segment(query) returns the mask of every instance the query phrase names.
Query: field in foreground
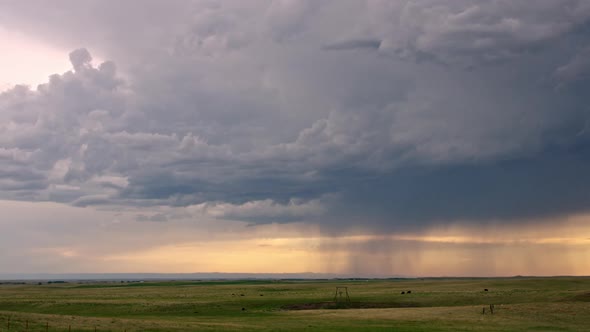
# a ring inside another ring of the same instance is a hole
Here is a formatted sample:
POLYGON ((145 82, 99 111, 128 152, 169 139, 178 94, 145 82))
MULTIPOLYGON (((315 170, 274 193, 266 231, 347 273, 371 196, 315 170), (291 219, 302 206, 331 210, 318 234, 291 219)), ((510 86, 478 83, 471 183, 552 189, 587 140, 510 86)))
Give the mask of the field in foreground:
POLYGON ((114 331, 291 331, 295 330, 318 331, 590 331, 590 278, 559 277, 555 278, 453 279, 416 279, 353 281, 200 281, 114 283, 12 284, 0 284, 0 331, 114 331), (348 287, 351 302, 347 304, 333 302, 336 286, 348 287), (489 304, 495 304, 494 315, 489 312, 489 304), (485 306, 486 314, 481 313, 485 306))

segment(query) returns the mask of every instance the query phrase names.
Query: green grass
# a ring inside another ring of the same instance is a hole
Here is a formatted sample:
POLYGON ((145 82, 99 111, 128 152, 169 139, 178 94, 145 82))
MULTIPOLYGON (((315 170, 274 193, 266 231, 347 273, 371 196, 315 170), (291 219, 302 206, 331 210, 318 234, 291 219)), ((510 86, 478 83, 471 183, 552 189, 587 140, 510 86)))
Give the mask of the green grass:
POLYGON ((10 316, 10 331, 25 331, 28 321, 28 331, 45 331, 47 323, 52 331, 95 331, 153 331, 291 331, 296 330, 319 331, 590 331, 590 278, 560 277, 556 278, 456 279, 427 279, 348 281, 193 281, 126 283, 0 285, 0 332, 6 332, 10 316), (348 286, 352 302, 350 305, 331 303, 336 286, 348 286), (482 308, 495 304, 495 315, 482 315, 482 308), (412 294, 399 294, 410 289, 412 294), (313 310, 290 310, 296 308, 313 310))

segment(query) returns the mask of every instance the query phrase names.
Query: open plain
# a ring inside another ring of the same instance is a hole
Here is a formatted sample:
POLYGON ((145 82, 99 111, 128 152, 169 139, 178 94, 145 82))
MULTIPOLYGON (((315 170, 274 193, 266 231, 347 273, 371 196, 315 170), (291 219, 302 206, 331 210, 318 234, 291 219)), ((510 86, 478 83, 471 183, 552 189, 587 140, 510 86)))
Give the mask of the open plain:
POLYGON ((504 278, 482 279, 446 278, 366 280, 188 281, 102 282, 31 283, 21 284, 4 282, 0 287, 0 331, 259 331, 291 331, 295 330, 318 331, 590 331, 590 278, 578 277, 556 277, 552 278, 504 278), (350 302, 344 294, 337 294, 335 287, 348 287, 350 302), (490 313, 490 304, 494 309, 494 314, 490 313))

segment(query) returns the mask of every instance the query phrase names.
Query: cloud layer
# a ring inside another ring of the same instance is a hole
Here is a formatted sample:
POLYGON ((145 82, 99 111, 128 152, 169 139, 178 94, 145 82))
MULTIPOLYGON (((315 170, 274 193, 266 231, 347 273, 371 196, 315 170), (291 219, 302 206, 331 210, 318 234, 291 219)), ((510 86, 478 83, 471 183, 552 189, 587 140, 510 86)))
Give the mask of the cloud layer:
MULTIPOLYGON (((384 229, 414 228, 438 223, 536 220, 589 212, 590 176, 585 175, 590 163, 588 124, 589 31, 590 7, 584 0, 520 1, 240 1, 174 1, 127 1, 120 6, 101 1, 79 2, 62 0, 51 3, 0 1, 0 21, 4 29, 14 29, 74 50, 69 55, 73 70, 51 76, 47 83, 34 88, 17 86, 0 94, 0 199, 59 202, 72 205, 117 209, 128 207, 167 207, 191 214, 256 223, 304 221, 332 228, 342 225, 384 229), (114 61, 95 63, 89 50, 114 61)), ((138 214, 136 220, 165 222, 177 212, 138 214)))

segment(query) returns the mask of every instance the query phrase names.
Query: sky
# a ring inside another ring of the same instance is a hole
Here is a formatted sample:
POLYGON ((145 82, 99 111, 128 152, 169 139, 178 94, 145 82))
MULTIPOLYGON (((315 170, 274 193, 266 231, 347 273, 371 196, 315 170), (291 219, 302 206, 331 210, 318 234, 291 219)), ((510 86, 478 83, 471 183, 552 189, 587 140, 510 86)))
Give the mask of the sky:
POLYGON ((329 273, 371 276, 457 276, 590 275, 590 47, 590 2, 583 0, 279 0, 78 1, 0 1, 0 273, 125 273, 144 272, 329 273))

